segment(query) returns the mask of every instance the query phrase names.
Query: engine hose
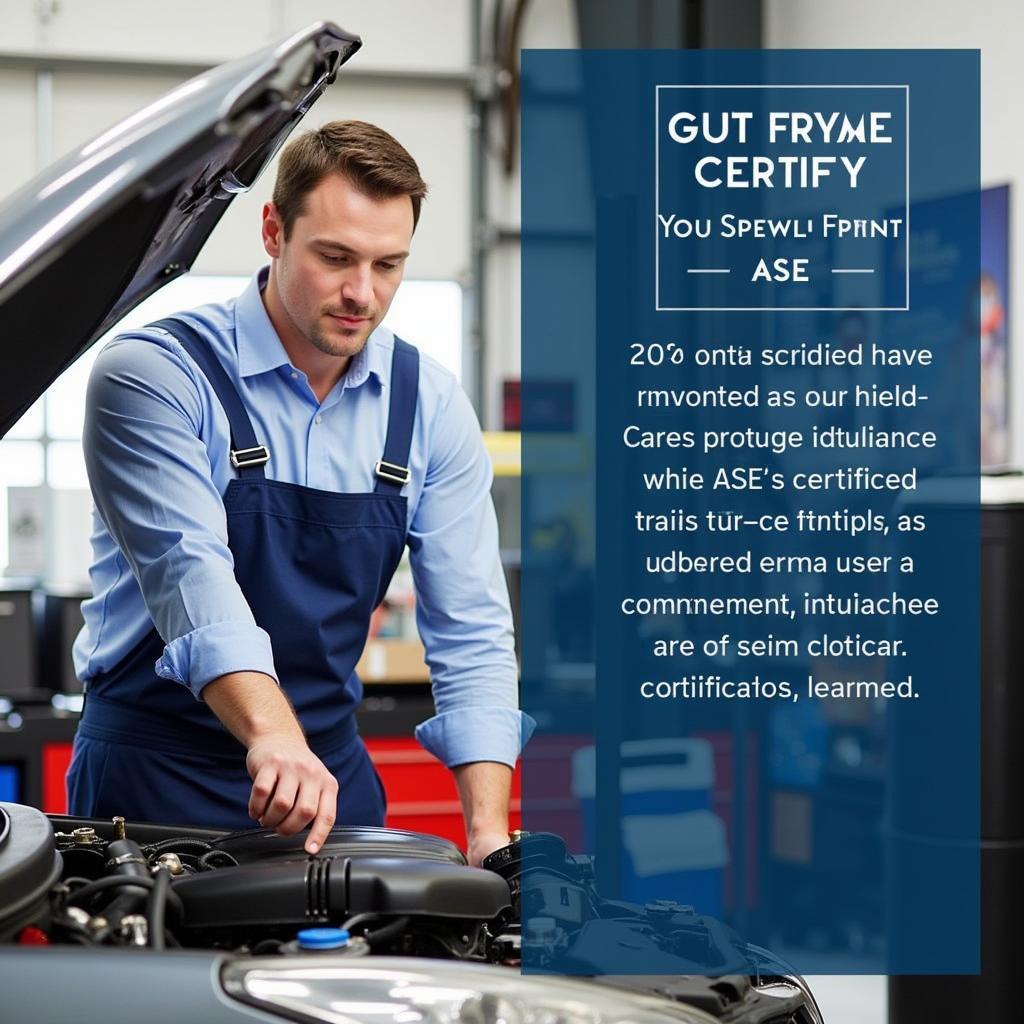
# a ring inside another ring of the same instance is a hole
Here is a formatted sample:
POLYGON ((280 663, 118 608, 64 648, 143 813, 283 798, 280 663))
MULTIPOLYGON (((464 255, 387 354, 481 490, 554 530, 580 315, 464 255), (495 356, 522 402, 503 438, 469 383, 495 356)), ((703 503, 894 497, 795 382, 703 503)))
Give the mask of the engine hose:
POLYGON ((238 861, 230 854, 225 851, 216 849, 212 849, 198 857, 198 863, 200 870, 205 871, 226 867, 238 867, 238 861), (220 859, 220 863, 214 863, 220 859))
POLYGON ((165 926, 167 901, 170 885, 170 873, 166 867, 160 867, 156 873, 153 887, 150 891, 147 902, 146 915, 148 922, 148 938, 150 947, 156 950, 165 950, 165 926))
POLYGON ((343 922, 340 926, 341 929, 351 932, 357 926, 362 924, 367 921, 372 921, 379 918, 383 915, 378 912, 361 912, 343 922))
POLYGON ((90 883, 91 879, 80 876, 70 876, 63 879, 61 883, 69 888, 73 887, 80 887, 90 883))
POLYGON ((403 916, 376 930, 365 932, 363 936, 372 949, 381 945, 401 935, 409 924, 409 916, 403 916))
MULTIPOLYGON (((151 883, 148 861, 140 846, 131 838, 113 840, 107 845, 106 854, 108 858, 107 864, 112 870, 113 875, 137 880, 143 879, 151 883)), ((104 915, 114 927, 119 926, 121 919, 127 914, 136 912, 147 896, 143 887, 128 888, 104 907, 104 915)))
POLYGON ((72 893, 67 900, 68 905, 76 905, 91 898, 95 895, 109 889, 127 887, 136 887, 150 890, 155 884, 151 878, 120 876, 108 876, 91 882, 72 893))
POLYGON ((143 850, 150 858, 163 852, 185 850, 189 850, 196 854, 213 850, 212 845, 204 840, 183 837, 167 839, 146 845, 143 850))

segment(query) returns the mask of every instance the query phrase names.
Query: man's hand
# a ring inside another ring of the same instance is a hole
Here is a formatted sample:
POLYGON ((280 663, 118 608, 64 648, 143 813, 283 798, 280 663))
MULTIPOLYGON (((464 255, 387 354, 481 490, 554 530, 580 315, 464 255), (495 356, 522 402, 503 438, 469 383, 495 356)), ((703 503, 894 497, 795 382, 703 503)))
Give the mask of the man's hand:
POLYGON ((314 855, 322 846, 335 821, 338 789, 337 781, 308 747, 301 727, 285 694, 272 677, 256 672, 235 672, 220 677, 203 687, 202 697, 233 735, 247 748, 246 767, 253 782, 248 812, 254 820, 284 836, 293 835, 313 822, 304 849, 314 855))
POLYGON ((497 831, 483 834, 476 834, 468 837, 467 860, 472 867, 481 867, 484 859, 491 853, 509 844, 511 836, 506 832, 497 831))
POLYGON ((335 822, 338 788, 337 781, 318 758, 313 754, 301 736, 285 734, 265 737, 250 746, 246 759, 246 768, 254 782, 249 803, 249 815, 261 825, 285 836, 293 835, 312 823, 304 850, 313 855, 321 848, 335 822))

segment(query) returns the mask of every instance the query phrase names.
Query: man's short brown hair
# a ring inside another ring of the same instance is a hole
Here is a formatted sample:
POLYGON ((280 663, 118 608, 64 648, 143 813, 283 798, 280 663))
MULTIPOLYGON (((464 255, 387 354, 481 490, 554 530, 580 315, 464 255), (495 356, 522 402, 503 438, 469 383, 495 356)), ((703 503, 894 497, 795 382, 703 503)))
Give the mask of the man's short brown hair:
POLYGON ((273 202, 283 223, 285 241, 289 237, 294 221, 304 210, 305 198, 328 174, 339 173, 347 177, 357 189, 372 199, 383 199, 408 195, 412 203, 414 231, 419 218, 420 205, 428 190, 416 163, 404 147, 391 135, 377 126, 359 120, 340 120, 327 123, 317 130, 305 132, 287 145, 281 154, 273 196, 273 202))

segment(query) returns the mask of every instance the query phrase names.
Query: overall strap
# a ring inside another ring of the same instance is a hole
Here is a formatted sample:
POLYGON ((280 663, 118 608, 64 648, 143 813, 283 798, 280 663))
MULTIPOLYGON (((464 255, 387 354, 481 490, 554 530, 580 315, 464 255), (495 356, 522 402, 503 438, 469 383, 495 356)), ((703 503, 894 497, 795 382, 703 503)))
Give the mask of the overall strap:
POLYGON ((395 336, 392 363, 388 423, 384 453, 375 466, 376 484, 373 492, 398 495, 402 487, 410 480, 409 458, 418 397, 419 365, 419 350, 395 336))
POLYGON ((251 421, 238 392, 221 363, 214 354, 209 344, 195 328, 183 319, 169 317, 148 326, 162 329, 172 335, 182 346, 199 367, 214 390, 226 414, 230 429, 230 460, 242 479, 266 478, 263 467, 270 457, 269 449, 258 443, 251 421))

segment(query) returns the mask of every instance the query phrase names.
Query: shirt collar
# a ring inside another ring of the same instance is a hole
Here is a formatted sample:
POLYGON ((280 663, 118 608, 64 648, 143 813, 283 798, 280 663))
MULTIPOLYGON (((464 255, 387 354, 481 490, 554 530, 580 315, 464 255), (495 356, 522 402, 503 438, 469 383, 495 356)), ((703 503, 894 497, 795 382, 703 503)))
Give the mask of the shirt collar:
MULTIPOLYGON (((261 294, 267 280, 269 267, 265 266, 256 273, 235 303, 235 320, 239 373, 242 378, 258 375, 290 364, 289 358, 269 318, 261 294)), ((343 388, 359 387, 372 375, 380 385, 386 384, 389 374, 387 355, 389 347, 387 343, 392 337, 390 330, 382 326, 372 333, 363 349, 353 357, 342 383, 343 388)))
POLYGON ((372 376, 380 387, 385 387, 389 376, 389 366, 386 358, 388 350, 387 341, 393 336, 387 328, 380 326, 372 332, 363 348, 353 357, 343 381, 343 388, 352 388, 360 386, 372 376))
POLYGON ((289 358, 270 320, 262 300, 261 292, 266 283, 269 267, 263 267, 253 277, 244 291, 236 300, 235 310, 236 343, 238 354, 239 375, 243 378, 263 373, 290 363, 289 358))

